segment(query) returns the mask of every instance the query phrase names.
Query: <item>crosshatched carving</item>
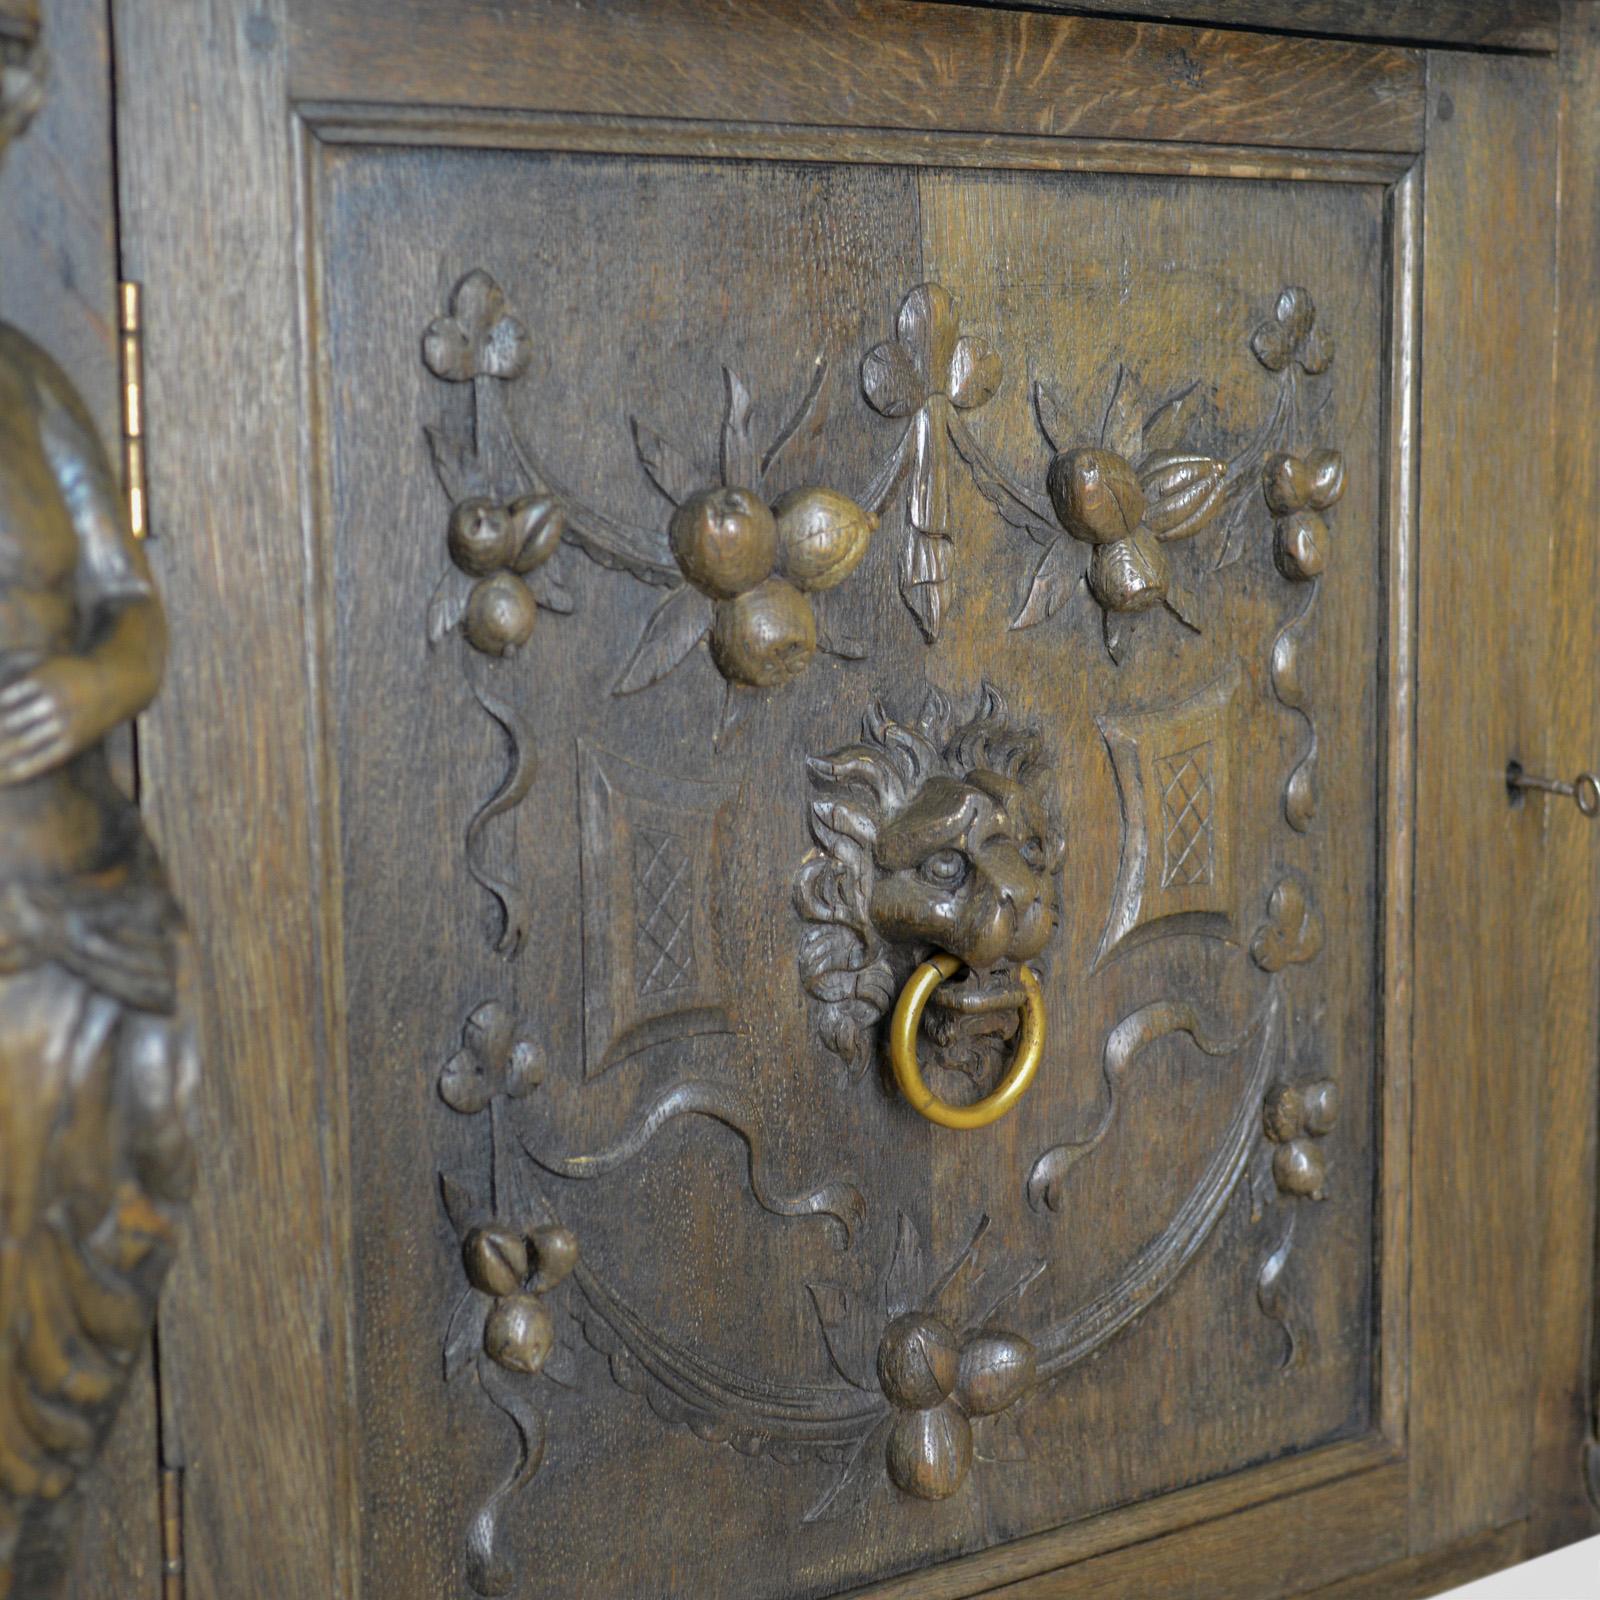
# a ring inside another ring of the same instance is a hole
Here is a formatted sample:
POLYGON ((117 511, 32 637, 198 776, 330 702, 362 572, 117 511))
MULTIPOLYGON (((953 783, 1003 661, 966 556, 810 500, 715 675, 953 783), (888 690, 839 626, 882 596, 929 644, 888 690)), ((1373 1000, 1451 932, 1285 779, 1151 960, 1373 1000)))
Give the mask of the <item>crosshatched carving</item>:
POLYGON ((1097 719, 1114 768, 1122 820, 1121 860, 1113 899, 1095 960, 1096 970, 1115 954, 1158 935, 1185 931, 1232 939, 1236 923, 1231 822, 1232 704, 1243 675, 1236 660, 1210 685, 1174 704, 1097 719))
POLYGON ((723 877, 717 841, 741 792, 737 784, 677 778, 637 766, 579 740, 583 928, 585 1077, 595 1077, 620 1061, 661 1044, 695 1036, 735 1033, 731 987, 712 925, 715 884, 723 877))
POLYGON ((1213 754, 1210 742, 1157 760, 1157 780, 1161 787, 1164 832, 1162 888, 1203 886, 1212 883, 1215 859, 1214 796, 1212 776, 1213 754))
POLYGON ((695 968, 692 925, 693 915, 691 860, 683 840, 669 832, 641 827, 635 839, 635 901, 638 913, 635 961, 640 997, 664 994, 693 986, 695 968))

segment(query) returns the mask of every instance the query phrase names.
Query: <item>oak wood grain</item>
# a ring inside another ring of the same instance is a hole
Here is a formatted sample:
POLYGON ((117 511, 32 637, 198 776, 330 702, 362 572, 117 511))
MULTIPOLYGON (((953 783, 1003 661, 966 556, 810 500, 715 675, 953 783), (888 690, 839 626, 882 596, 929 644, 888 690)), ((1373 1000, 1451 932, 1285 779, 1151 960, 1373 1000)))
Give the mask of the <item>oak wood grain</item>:
MULTIPOLYGON (((1037 0, 1038 9, 1076 14, 1103 15, 1342 37, 1361 37, 1551 54, 1558 48, 1560 0, 1037 0)), ((966 0, 978 4, 1004 4, 1006 0, 966 0)))
MULTIPOLYGON (((1539 975, 1543 1092, 1539 1110, 1542 1243, 1538 1292, 1540 1309, 1530 1551, 1539 1552, 1587 1536, 1600 1524, 1600 1510, 1588 1496, 1584 1472, 1572 1470, 1595 1423, 1593 1351, 1594 1269, 1582 1270, 1595 1236, 1596 1041, 1600 1041, 1600 859, 1590 823, 1554 804, 1533 800, 1531 818, 1546 843, 1540 910, 1548 933, 1539 975)), ((1555 355, 1554 478, 1557 512, 1551 523, 1546 725, 1522 762, 1532 771, 1594 768, 1600 761, 1600 659, 1595 650, 1600 553, 1592 509, 1600 492, 1595 432, 1600 411, 1600 262, 1594 253, 1600 210, 1600 12, 1590 3, 1564 8, 1560 77, 1560 217, 1555 355)))
POLYGON ((1530 531, 1518 508, 1550 502, 1550 360, 1554 328, 1555 74, 1550 62, 1438 53, 1430 58, 1430 117, 1424 210, 1425 254, 1419 579, 1416 918, 1419 959, 1415 1032, 1411 1423, 1413 1552, 1525 1515, 1538 1305, 1537 1251, 1528 1245, 1538 1214, 1540 1072, 1515 1070, 1542 1002, 1537 959, 1507 960, 1508 951, 1539 952, 1549 936, 1537 895, 1545 848, 1535 819, 1509 805, 1502 776, 1511 753, 1546 729, 1550 696, 1544 677, 1552 520, 1530 531), (1468 669, 1461 650, 1470 636, 1493 644, 1468 669), (1487 162, 1486 151, 1517 150, 1516 165, 1487 162))
POLYGON ((353 1593, 353 1512, 343 1450, 350 1414, 342 1399, 352 1297, 341 1276, 342 1097, 326 1082, 320 836, 328 821, 314 776, 317 693, 306 666, 305 635, 313 586, 300 547, 299 279, 295 263, 291 128, 284 87, 279 8, 187 0, 184 4, 115 6, 125 270, 145 284, 151 511, 158 579, 176 618, 170 666, 181 688, 160 702, 142 743, 148 815, 210 954, 198 971, 196 1006, 209 1072, 199 1104, 203 1197, 164 1306, 162 1350, 169 1464, 184 1467, 187 1592, 192 1600, 353 1593))
POLYGON ((729 0, 636 0, 590 10, 537 0, 508 5, 469 0, 444 12, 423 0, 305 0, 293 7, 290 90, 300 100, 595 112, 636 116, 719 117, 777 123, 1226 142, 1356 150, 1415 151, 1422 131, 1420 57, 1390 46, 1240 36, 1236 33, 879 0, 835 0, 816 8, 729 0), (517 55, 520 69, 509 78, 500 64, 517 55))

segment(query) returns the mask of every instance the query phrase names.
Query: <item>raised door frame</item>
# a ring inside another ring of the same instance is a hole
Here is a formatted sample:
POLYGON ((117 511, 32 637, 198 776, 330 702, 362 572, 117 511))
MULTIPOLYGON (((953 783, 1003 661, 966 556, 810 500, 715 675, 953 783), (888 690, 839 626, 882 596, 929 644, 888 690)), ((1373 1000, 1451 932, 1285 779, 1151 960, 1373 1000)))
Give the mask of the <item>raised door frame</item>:
POLYGON ((187 1471, 186 1550, 191 1595, 359 1593, 361 1494, 355 1443, 347 1095, 337 928, 330 924, 336 790, 324 664, 334 619, 323 556, 313 217, 318 152, 339 140, 669 152, 902 162, 1375 183, 1387 192, 1391 282, 1387 510, 1391 707, 1387 746, 1379 1427, 1371 1434, 862 1591, 876 1595, 1141 1593, 1169 1563, 1216 1576, 1208 1594, 1285 1595, 1464 1547, 1495 1565, 1587 1530, 1580 1464, 1593 1218, 1596 857, 1575 816, 1506 803, 1505 760, 1566 764, 1593 723, 1594 551, 1583 524, 1595 379, 1590 252, 1556 207, 1594 167, 1594 65, 1587 7, 1568 15, 1573 47, 1563 58, 1445 51, 914 4, 837 4, 829 26, 858 32, 855 130, 818 129, 804 36, 786 5, 656 6, 644 52, 628 5, 595 16, 532 2, 515 10, 274 0, 270 5, 115 6, 124 274, 145 282, 147 375, 155 561, 176 626, 168 690, 143 730, 142 763, 153 822, 208 955, 198 985, 210 1068, 203 1103, 204 1196, 162 1314, 162 1383, 187 1471), (920 99, 873 80, 870 39, 911 30, 953 68, 920 99), (1038 76, 995 99, 976 77, 995 51, 1037 51, 1038 76), (508 93, 495 63, 536 24, 550 64, 508 93), (757 90, 738 91, 737 67, 750 57, 777 64, 757 90), (687 103, 716 103, 716 121, 683 115, 687 103))

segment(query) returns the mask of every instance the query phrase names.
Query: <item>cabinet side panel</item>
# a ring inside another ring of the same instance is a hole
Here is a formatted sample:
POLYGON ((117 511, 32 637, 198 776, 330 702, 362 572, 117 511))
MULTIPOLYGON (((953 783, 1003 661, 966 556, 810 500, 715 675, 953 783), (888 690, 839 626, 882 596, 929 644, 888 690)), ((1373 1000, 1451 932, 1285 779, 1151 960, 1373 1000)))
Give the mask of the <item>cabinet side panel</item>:
POLYGON ((1519 1517, 1525 1509, 1538 1306, 1532 1230, 1537 1215, 1540 1068, 1531 1023, 1540 1002, 1537 952, 1548 933, 1539 894, 1543 847, 1536 819, 1507 803, 1506 761, 1544 738, 1550 704, 1544 670, 1551 554, 1550 353, 1554 310, 1555 72, 1547 62, 1441 55, 1431 57, 1426 181, 1421 501, 1419 523, 1417 982, 1415 1020, 1412 1448, 1414 1548, 1423 1549, 1519 1517))

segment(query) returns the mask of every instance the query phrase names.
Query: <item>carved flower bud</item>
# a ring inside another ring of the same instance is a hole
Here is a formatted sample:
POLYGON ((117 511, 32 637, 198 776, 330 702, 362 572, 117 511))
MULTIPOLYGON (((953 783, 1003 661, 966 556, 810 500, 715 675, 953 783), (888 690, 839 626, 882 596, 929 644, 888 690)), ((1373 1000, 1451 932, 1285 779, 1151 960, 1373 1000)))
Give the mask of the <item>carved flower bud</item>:
POLYGON ((485 1324, 484 1349, 491 1359, 507 1369, 527 1374, 536 1374, 542 1369, 554 1346, 555 1334, 553 1319, 538 1298, 531 1294, 518 1293, 507 1296, 496 1303, 485 1324))
POLYGON ((1303 1091, 1305 1104, 1305 1128, 1308 1133, 1317 1136, 1325 1135, 1332 1130, 1337 1120, 1339 1105, 1339 1092, 1337 1083, 1330 1079, 1323 1079, 1307 1086, 1303 1091))
POLYGON ((972 1457, 972 1430, 966 1415, 954 1403, 946 1403, 927 1410, 899 1413, 892 1425, 886 1447, 886 1463, 890 1478, 901 1490, 922 1500, 937 1501, 950 1497, 961 1486, 970 1468, 972 1457))
POLYGON ((1315 1146, 1305 1139, 1297 1138, 1278 1146, 1274 1153, 1273 1172, 1279 1188, 1289 1194, 1316 1199, 1323 1198, 1326 1170, 1325 1160, 1315 1146))
POLYGON ((774 687, 788 682, 804 671, 816 651, 816 621, 808 598, 786 580, 773 578, 730 600, 717 602, 711 636, 711 654, 722 674, 734 683, 757 687, 774 687))
POLYGON ((1284 577, 1292 581, 1308 581, 1321 573, 1326 565, 1325 548, 1328 530, 1322 518, 1314 511, 1302 510, 1280 517, 1275 524, 1274 561, 1284 577))
POLYGON ((503 571, 479 580, 469 596, 464 625, 467 638, 474 648, 488 655, 506 656, 528 641, 537 619, 537 604, 523 579, 512 573, 503 571))
POLYGON ((526 575, 542 565, 554 554, 565 532, 566 520, 563 509, 549 496, 526 496, 515 501, 507 508, 512 531, 514 554, 509 564, 516 573, 526 575))
POLYGON ((1146 497, 1132 466, 1118 453, 1104 448, 1080 447, 1056 455, 1048 472, 1047 487, 1053 507, 1064 528, 1075 537, 1088 543, 1105 543, 1125 538, 1137 528, 1145 511, 1146 497))
POLYGON ((970 1417, 997 1413, 1005 1409, 1032 1385, 1036 1371, 1036 1353, 1030 1341, 1013 1333, 994 1332, 981 1334, 967 1342, 961 1349, 956 1397, 970 1417))
POLYGON ((500 570, 508 565, 515 551, 514 537, 510 517, 504 507, 482 498, 469 498, 456 505, 450 520, 448 542, 451 558, 460 570, 474 577, 483 577, 500 570))
POLYGON ((1268 457, 1263 468, 1263 488, 1270 510, 1280 515, 1303 509, 1308 503, 1312 486, 1312 479, 1306 463, 1299 458, 1285 452, 1278 452, 1268 457))
POLYGON ((529 1286, 534 1292, 543 1293, 556 1286, 570 1274, 578 1262, 579 1248, 575 1234, 564 1226, 554 1225, 534 1229, 528 1236, 535 1270, 529 1286))
POLYGON ((734 487, 702 491, 681 502, 670 522, 669 539, 676 562, 690 584, 714 599, 729 599, 752 589, 772 573, 777 554, 777 533, 773 513, 752 490, 734 487))
POLYGON ((1202 455, 1176 452, 1158 452, 1142 462, 1138 479, 1148 501, 1144 514, 1144 525, 1160 538, 1186 538, 1199 531, 1220 508, 1226 468, 1224 463, 1202 455))
POLYGON ((1305 1129, 1306 1108, 1302 1089, 1291 1085, 1279 1085, 1268 1094, 1264 1112, 1264 1129, 1269 1139, 1280 1144, 1299 1137, 1305 1129))
POLYGON ((773 504, 778 544, 778 566, 781 574, 802 591, 826 590, 842 582, 862 562, 879 519, 845 496, 825 488, 810 487, 791 490, 773 504))
POLYGON ((1098 602, 1109 611, 1128 613, 1144 611, 1161 603, 1167 592, 1170 581, 1170 562, 1161 547, 1147 531, 1140 529, 1127 539, 1097 546, 1091 554, 1087 577, 1088 586, 1098 602))
POLYGON ((960 1351, 952 1330, 938 1319, 919 1312, 910 1312, 893 1319, 884 1331, 877 1354, 877 1373, 884 1394, 896 1407, 918 1409, 937 1405, 951 1393, 959 1375, 960 1351))
POLYGON ((1308 500, 1310 505, 1319 510, 1327 510, 1341 498, 1345 487, 1345 469, 1342 454, 1333 448, 1314 451, 1307 459, 1306 464, 1310 478, 1308 500))
POLYGON ((467 1236, 462 1250, 468 1279, 481 1292, 494 1296, 509 1295, 521 1287, 528 1273, 528 1254, 526 1242, 516 1231, 493 1224, 472 1230, 467 1236))

